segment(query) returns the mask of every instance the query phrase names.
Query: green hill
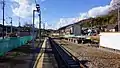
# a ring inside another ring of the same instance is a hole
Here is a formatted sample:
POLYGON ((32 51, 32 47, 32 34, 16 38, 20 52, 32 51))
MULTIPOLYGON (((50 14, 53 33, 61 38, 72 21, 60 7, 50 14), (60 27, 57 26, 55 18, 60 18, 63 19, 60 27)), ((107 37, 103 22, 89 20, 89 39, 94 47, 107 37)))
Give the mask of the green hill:
POLYGON ((92 27, 90 26, 95 27, 102 27, 110 25, 116 25, 117 21, 117 10, 112 10, 114 11, 109 12, 109 14, 102 16, 100 16, 95 18, 91 18, 84 20, 80 21, 84 23, 83 24, 82 23, 83 27, 92 27))

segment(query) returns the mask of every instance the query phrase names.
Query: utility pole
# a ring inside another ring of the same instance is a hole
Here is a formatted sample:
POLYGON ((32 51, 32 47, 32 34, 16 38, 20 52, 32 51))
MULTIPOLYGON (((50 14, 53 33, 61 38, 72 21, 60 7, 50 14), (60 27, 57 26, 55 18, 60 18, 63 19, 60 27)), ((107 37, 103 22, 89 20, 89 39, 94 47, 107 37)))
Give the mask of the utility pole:
POLYGON ((20 21, 20 16, 19 19, 19 28, 21 26, 20 21))
POLYGON ((118 7, 118 24, 117 22, 118 28, 118 33, 120 30, 120 23, 119 25, 120 17, 119 13, 120 9, 119 11, 120 7, 118 7))
POLYGON ((33 38, 32 43, 34 49, 34 20, 35 14, 35 10, 33 10, 33 20, 32 31, 32 36, 33 38))
POLYGON ((4 11, 5 5, 5 1, 3 0, 3 24, 2 35, 2 36, 4 40, 4 11))
POLYGON ((45 29, 45 23, 43 23, 43 29, 45 29))
POLYGON ((41 41, 41 12, 39 12, 39 38, 41 41))
POLYGON ((19 32, 19 37, 20 35, 20 25, 21 27, 20 20, 20 16, 19 18, 19 30, 18 28, 19 32))
MULTIPOLYGON (((7 25, 6 28, 6 35, 7 37, 7 33, 8 29, 7 31, 7 25)), ((6 24, 8 24, 7 21, 6 24)))
POLYGON ((13 31, 12 30, 12 17, 8 17, 11 19, 10 23, 11 25, 11 34, 13 31))

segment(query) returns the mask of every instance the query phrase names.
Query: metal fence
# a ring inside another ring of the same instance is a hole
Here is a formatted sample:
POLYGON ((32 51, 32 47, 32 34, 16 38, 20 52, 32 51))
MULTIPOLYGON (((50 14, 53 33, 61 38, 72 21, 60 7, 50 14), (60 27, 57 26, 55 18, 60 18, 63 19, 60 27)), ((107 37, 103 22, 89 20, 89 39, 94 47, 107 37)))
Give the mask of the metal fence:
POLYGON ((13 49, 21 46, 26 44, 28 41, 32 40, 32 36, 25 36, 23 37, 13 37, 4 39, 0 39, 0 56, 2 56, 7 52, 13 49))

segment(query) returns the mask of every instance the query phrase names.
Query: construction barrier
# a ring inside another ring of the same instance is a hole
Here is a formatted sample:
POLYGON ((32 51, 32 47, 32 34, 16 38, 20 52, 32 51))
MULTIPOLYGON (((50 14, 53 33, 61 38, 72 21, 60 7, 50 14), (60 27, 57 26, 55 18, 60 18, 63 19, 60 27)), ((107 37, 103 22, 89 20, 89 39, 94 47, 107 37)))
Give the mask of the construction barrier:
POLYGON ((7 52, 11 50, 26 44, 27 42, 32 40, 32 36, 26 36, 22 37, 14 37, 2 39, 0 39, 0 56, 2 56, 7 52))

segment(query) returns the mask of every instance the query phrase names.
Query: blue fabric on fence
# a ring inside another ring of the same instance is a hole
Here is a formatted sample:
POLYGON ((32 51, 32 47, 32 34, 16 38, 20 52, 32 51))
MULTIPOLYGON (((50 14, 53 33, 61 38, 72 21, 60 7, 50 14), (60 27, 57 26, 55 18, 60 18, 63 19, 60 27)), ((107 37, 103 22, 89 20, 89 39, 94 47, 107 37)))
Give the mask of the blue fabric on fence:
POLYGON ((27 42, 32 40, 33 37, 31 36, 25 36, 23 37, 14 37, 2 39, 0 39, 0 56, 2 56, 7 52, 11 50, 26 44, 27 42))

